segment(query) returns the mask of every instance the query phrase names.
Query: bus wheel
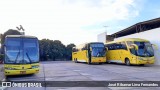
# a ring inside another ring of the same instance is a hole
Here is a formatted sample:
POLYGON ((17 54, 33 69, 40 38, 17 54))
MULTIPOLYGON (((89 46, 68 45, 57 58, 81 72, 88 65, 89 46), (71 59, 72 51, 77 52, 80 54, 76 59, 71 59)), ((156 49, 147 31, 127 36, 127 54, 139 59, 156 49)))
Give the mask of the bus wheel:
POLYGON ((126 58, 125 63, 128 67, 129 66, 131 65, 130 62, 130 61, 131 60, 127 59, 126 58))
POLYGON ((92 62, 88 61, 88 65, 92 64, 90 63, 92 62))
POLYGON ((77 62, 77 58, 73 61, 75 61, 76 64, 77 62))
POLYGON ((140 66, 144 66, 144 64, 140 64, 140 66))

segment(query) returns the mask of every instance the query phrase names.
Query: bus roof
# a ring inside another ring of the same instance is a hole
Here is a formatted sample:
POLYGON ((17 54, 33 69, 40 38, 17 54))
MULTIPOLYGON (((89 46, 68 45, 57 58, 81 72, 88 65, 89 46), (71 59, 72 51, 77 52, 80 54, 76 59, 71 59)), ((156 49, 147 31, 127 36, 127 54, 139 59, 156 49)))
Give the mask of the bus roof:
POLYGON ((101 44, 105 44, 102 42, 89 42, 85 43, 78 45, 72 48, 77 48, 75 47, 81 48, 86 45, 91 44, 98 44, 96 43, 101 44))
POLYGON ((129 41, 136 41, 143 42, 141 41, 146 42, 150 42, 148 40, 139 38, 127 38, 123 39, 112 41, 104 44, 109 44, 118 42, 129 41))
POLYGON ((105 44, 102 42, 89 42, 88 44, 100 43, 105 44))
POLYGON ((102 42, 88 42, 86 43, 81 44, 79 45, 91 44, 98 44, 96 43, 101 44, 105 44, 102 42))
POLYGON ((9 38, 7 37, 12 38, 38 38, 34 36, 24 35, 7 35, 6 38, 9 38))

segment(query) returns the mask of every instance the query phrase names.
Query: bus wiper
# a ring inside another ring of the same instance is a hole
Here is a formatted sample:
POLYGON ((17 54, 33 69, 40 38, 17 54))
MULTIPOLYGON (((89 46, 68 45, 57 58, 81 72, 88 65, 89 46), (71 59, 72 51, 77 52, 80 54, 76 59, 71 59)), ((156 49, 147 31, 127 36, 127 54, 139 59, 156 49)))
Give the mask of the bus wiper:
POLYGON ((101 53, 99 51, 96 56, 99 57, 100 57, 101 53))
POLYGON ((15 62, 16 63, 19 55, 20 53, 20 49, 19 47, 19 51, 16 57, 15 62))
POLYGON ((26 51, 26 55, 30 62, 31 65, 32 62, 27 52, 26 51))
POLYGON ((146 47, 145 46, 144 53, 145 54, 147 55, 145 56, 151 56, 151 55, 148 51, 146 47))

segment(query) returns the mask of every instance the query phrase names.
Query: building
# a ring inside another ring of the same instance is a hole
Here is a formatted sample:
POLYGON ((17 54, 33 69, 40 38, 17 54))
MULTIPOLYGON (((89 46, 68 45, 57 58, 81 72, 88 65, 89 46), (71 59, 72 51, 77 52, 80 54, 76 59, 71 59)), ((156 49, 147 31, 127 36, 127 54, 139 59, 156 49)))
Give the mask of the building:
POLYGON ((97 36, 97 41, 105 43, 106 41, 106 37, 107 33, 105 32, 100 34, 97 36))
MULTIPOLYGON (((160 65, 160 37, 159 39, 160 35, 160 18, 155 18, 157 19, 147 20, 149 21, 140 22, 127 28, 120 31, 112 34, 110 35, 106 35, 106 38, 104 42, 108 42, 112 40, 116 40, 124 38, 140 38, 149 40, 152 44, 154 44, 158 46, 158 49, 156 49, 154 48, 155 57, 156 61, 155 63, 156 65, 160 65)), ((101 38, 100 35, 99 38, 101 38)))

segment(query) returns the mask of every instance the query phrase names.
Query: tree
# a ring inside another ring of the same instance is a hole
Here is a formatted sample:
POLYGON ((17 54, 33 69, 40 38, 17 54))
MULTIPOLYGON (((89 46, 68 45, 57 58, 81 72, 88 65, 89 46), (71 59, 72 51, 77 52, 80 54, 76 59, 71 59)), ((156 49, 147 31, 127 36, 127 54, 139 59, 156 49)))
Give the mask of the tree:
POLYGON ((41 60, 47 60, 48 58, 48 57, 50 50, 49 51, 50 47, 49 44, 50 40, 48 39, 43 39, 39 41, 40 47, 40 56, 41 60))
POLYGON ((53 40, 55 41, 47 39, 43 39, 39 41, 40 45, 40 56, 41 60, 66 60, 71 59, 72 46, 73 47, 76 45, 72 44, 67 45, 67 47, 63 44, 62 43, 62 42, 58 40, 53 40))
POLYGON ((67 44, 66 51, 66 58, 69 60, 73 59, 72 58, 72 48, 75 47, 75 44, 69 44, 68 46, 67 44))
POLYGON ((21 35, 21 33, 19 31, 11 29, 9 29, 9 30, 5 32, 2 36, 1 40, 1 44, 3 44, 6 36, 9 35, 21 35))

